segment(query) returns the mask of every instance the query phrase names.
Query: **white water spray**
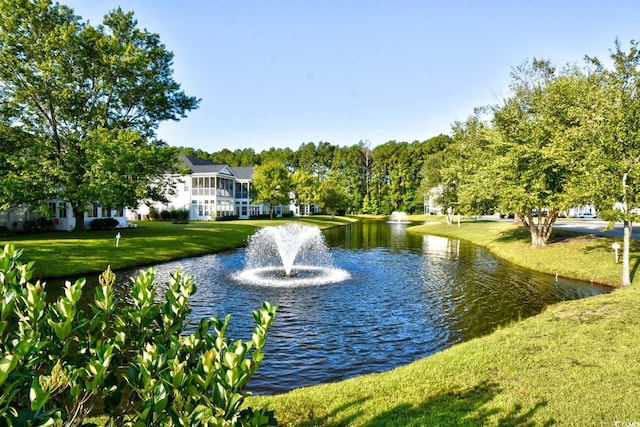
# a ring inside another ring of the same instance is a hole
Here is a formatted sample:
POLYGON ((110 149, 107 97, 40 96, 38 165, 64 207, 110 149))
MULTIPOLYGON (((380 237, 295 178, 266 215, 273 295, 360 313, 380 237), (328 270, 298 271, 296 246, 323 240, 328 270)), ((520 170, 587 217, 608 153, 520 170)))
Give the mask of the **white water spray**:
POLYGON ((347 271, 334 267, 332 258, 325 241, 322 233, 319 228, 294 224, 289 224, 282 226, 266 227, 257 231, 249 240, 246 252, 245 269, 235 274, 233 278, 245 283, 273 286, 290 286, 323 284, 339 282, 347 279, 351 276, 347 271))

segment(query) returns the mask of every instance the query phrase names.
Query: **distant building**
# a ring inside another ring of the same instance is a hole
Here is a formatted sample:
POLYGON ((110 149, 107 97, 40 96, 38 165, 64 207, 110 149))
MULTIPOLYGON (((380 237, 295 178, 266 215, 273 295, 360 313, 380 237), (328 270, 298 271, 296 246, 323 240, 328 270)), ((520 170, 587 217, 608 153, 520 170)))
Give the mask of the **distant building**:
MULTIPOLYGON (((60 200, 48 201, 48 208, 49 212, 45 215, 32 211, 24 206, 15 207, 4 211, 0 211, 0 227, 5 227, 9 230, 23 230, 29 222, 36 221, 44 217, 51 220, 51 229, 61 231, 69 231, 75 228, 76 222, 71 204, 60 200)), ((87 206, 84 219, 85 228, 90 228, 91 221, 101 218, 112 218, 118 221, 118 228, 125 228, 130 226, 127 219, 127 208, 118 208, 114 209, 101 206, 98 202, 87 206)))
MULTIPOLYGON (((253 167, 233 167, 223 164, 218 164, 191 156, 180 156, 181 163, 192 172, 185 175, 172 174, 167 177, 173 182, 174 194, 167 194, 168 202, 164 204, 154 203, 145 204, 131 215, 130 219, 136 220, 145 219, 149 214, 150 207, 158 211, 187 210, 189 220, 213 220, 223 218, 229 218, 248 219, 269 214, 269 206, 265 204, 253 204, 251 193, 251 184, 254 171, 253 167)), ((274 215, 279 217, 291 213, 291 207, 278 205, 274 207, 274 215)))
POLYGON ((435 201, 441 196, 443 191, 442 186, 438 186, 433 188, 426 193, 424 197, 424 214, 438 215, 442 214, 442 206, 435 201))

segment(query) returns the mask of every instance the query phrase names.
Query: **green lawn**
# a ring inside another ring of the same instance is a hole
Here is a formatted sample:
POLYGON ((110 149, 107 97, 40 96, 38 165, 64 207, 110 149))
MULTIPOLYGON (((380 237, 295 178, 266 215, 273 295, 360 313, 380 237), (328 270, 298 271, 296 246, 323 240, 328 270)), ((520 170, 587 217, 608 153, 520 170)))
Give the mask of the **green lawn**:
MULTIPOLYGON (((424 221, 425 224, 408 228, 410 232, 448 236, 463 239, 485 247, 498 257, 526 268, 555 275, 617 286, 621 283, 621 263, 615 264, 615 256, 611 246, 614 241, 621 243, 620 239, 575 233, 568 231, 554 231, 551 244, 543 248, 531 249, 529 233, 523 226, 512 222, 484 220, 476 221, 469 219, 462 222, 460 228, 456 224, 449 226, 438 217, 414 216, 413 220, 424 221)), ((631 251, 631 264, 633 274, 640 266, 640 242, 632 240, 631 251)), ((634 283, 638 282, 637 276, 634 283)))
POLYGON ((0 244, 13 243, 16 247, 24 251, 22 259, 35 261, 36 275, 40 278, 69 277, 73 278, 92 273, 101 273, 110 265, 113 270, 152 264, 182 258, 215 253, 244 246, 247 238, 259 227, 282 224, 293 221, 311 224, 324 228, 342 225, 356 219, 346 217, 313 216, 309 217, 281 219, 275 220, 247 220, 212 222, 192 222, 188 224, 173 224, 169 222, 138 222, 136 228, 101 231, 67 232, 53 232, 30 235, 16 235, 0 238, 0 244), (117 248, 115 236, 118 232, 122 235, 117 248))

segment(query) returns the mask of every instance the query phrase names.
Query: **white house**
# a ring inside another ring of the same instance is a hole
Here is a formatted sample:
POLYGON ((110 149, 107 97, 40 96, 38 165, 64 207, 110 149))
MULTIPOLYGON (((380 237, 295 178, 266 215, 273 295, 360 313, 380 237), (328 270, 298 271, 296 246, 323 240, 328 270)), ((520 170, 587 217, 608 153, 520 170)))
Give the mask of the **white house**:
MULTIPOLYGON (((251 183, 254 171, 252 167, 232 167, 222 164, 218 164, 191 156, 180 156, 181 163, 192 172, 186 175, 179 175, 173 174, 169 176, 173 183, 174 194, 167 194, 168 203, 164 204, 151 203, 152 207, 159 211, 185 210, 189 211, 189 220, 213 220, 217 218, 234 217, 241 219, 247 219, 251 217, 269 214, 269 207, 264 204, 253 204, 251 194, 251 183)), ((148 204, 133 213, 132 219, 143 219, 149 214, 148 204)), ((290 206, 274 206, 274 215, 279 216, 291 213, 290 206)))
MULTIPOLYGON (((60 231, 69 231, 74 229, 76 222, 71 204, 60 200, 48 201, 48 207, 49 211, 46 216, 52 221, 52 229, 60 231)), ((4 211, 0 211, 0 227, 5 227, 9 230, 21 230, 25 229, 25 223, 32 221, 36 221, 44 216, 31 211, 26 207, 15 207, 4 211)), ((112 218, 118 221, 118 228, 125 228, 130 226, 127 217, 127 208, 118 208, 114 209, 104 207, 99 204, 92 204, 87 207, 84 220, 85 228, 89 229, 92 221, 99 218, 112 218)))
POLYGON ((439 215, 443 213, 443 209, 441 205, 435 202, 442 195, 443 189, 441 185, 431 189, 424 196, 424 214, 427 215, 429 214, 434 215, 439 215))

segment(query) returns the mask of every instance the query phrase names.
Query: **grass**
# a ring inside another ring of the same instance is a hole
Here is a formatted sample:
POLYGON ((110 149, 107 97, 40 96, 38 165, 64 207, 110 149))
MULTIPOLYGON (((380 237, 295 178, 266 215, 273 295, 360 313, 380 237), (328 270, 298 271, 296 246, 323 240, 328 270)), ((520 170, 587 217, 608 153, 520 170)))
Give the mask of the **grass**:
MULTIPOLYGON (((387 372, 353 378, 342 382, 298 389, 282 395, 252 397, 249 402, 252 406, 269 405, 283 426, 428 426, 541 425, 594 426, 640 422, 637 398, 640 393, 640 358, 637 352, 637 344, 640 333, 640 289, 637 284, 605 295, 552 305, 539 315, 501 328, 489 335, 456 345, 435 355, 387 372)), ((458 228, 437 223, 415 227, 411 231, 463 238, 486 247, 493 252, 522 266, 572 277, 591 278, 595 281, 615 284, 621 268, 615 265, 610 249, 610 239, 581 236, 570 233, 557 234, 555 243, 544 249, 530 249, 527 231, 507 222, 468 222, 458 228)), ((638 258, 638 246, 634 243, 634 260, 638 258)))
MULTIPOLYGON (((621 243, 621 239, 555 230, 551 239, 552 243, 543 248, 531 249, 529 232, 521 225, 506 221, 470 220, 462 221, 460 228, 456 225, 450 226, 435 217, 415 216, 413 220, 428 221, 423 225, 408 228, 410 232, 447 236, 466 240, 487 248, 496 256, 515 264, 535 271, 612 286, 620 286, 622 263, 615 263, 615 257, 611 246, 614 241, 621 243)), ((631 251, 631 260, 632 275, 640 266, 640 242, 632 240, 631 251)))
POLYGON ((346 217, 312 216, 310 217, 269 220, 251 220, 216 222, 192 222, 188 224, 173 224, 169 222, 137 222, 137 228, 103 231, 65 232, 54 232, 30 235, 15 235, 1 238, 0 244, 12 243, 19 249, 24 250, 22 260, 34 260, 37 278, 69 277, 76 279, 82 275, 102 272, 110 265, 113 270, 147 265, 177 259, 215 253, 244 246, 247 238, 259 227, 295 221, 326 228, 345 224, 356 219, 346 217), (122 235, 117 248, 115 236, 118 232, 122 235))

